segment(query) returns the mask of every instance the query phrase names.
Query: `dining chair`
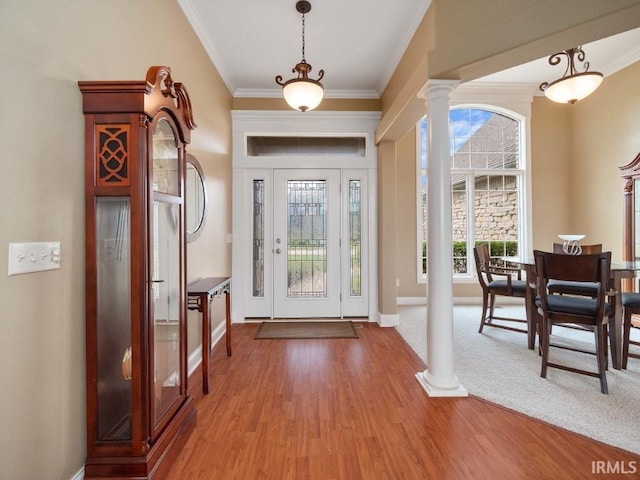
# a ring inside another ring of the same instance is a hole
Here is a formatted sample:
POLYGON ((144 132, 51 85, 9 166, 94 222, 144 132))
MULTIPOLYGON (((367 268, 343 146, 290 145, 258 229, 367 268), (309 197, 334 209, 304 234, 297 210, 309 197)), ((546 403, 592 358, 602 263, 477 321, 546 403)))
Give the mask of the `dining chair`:
MULTIPOLYGON (((595 296, 596 287, 595 284, 589 282, 585 283, 581 282, 565 282, 558 280, 549 281, 549 285, 548 287, 551 292, 556 294, 579 295, 593 297, 595 296)), ((596 254, 602 252, 602 244, 595 244, 591 245, 581 245, 582 250, 581 254, 596 254)), ((553 243, 553 253, 562 254, 566 254, 561 243, 553 243)))
POLYGON ((628 359, 630 357, 640 359, 640 354, 629 352, 630 345, 640 346, 640 342, 631 339, 631 328, 635 328, 640 329, 640 321, 632 316, 635 315, 640 315, 640 293, 631 292, 622 293, 623 317, 623 343, 622 362, 621 369, 627 369, 628 359))
POLYGON ((604 252, 596 254, 568 255, 534 250, 537 275, 537 290, 536 305, 542 318, 540 325, 540 347, 542 356, 541 377, 546 378, 548 366, 572 372, 599 378, 602 393, 609 394, 606 377, 608 321, 613 319, 614 309, 607 301, 607 293, 611 264, 611 252, 604 252), (587 353, 594 353, 589 350, 550 343, 551 329, 553 325, 576 326, 594 333, 597 373, 592 371, 549 361, 549 350, 551 346, 587 353), (551 280, 557 280, 575 282, 587 282, 595 284, 595 297, 565 295, 555 294, 549 290, 548 285, 551 280))
POLYGON ((521 269, 492 264, 488 243, 484 243, 474 246, 474 254, 477 276, 483 292, 483 305, 479 333, 482 333, 484 326, 491 326, 508 330, 527 333, 528 330, 493 322, 497 320, 527 324, 526 319, 500 316, 495 315, 495 296, 526 298, 526 282, 521 279, 521 269))

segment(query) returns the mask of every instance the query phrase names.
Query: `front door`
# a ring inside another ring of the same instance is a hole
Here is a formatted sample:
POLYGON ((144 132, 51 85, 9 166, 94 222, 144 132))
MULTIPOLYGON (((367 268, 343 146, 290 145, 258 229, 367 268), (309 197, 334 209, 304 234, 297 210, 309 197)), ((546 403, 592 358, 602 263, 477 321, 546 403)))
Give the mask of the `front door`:
POLYGON ((306 169, 302 170, 274 170, 273 175, 273 276, 273 316, 277 318, 340 317, 341 267, 340 255, 341 245, 340 170, 306 169))

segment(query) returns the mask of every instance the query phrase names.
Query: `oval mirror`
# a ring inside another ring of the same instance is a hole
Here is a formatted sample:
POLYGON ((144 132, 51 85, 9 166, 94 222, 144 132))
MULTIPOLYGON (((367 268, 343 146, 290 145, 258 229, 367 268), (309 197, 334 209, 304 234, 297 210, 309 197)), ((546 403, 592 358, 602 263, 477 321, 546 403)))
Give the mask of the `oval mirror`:
POLYGON ((207 197, 202 168, 196 158, 192 154, 187 154, 186 161, 186 176, 185 180, 186 202, 186 224, 187 242, 191 242, 198 238, 203 229, 206 216, 207 197))

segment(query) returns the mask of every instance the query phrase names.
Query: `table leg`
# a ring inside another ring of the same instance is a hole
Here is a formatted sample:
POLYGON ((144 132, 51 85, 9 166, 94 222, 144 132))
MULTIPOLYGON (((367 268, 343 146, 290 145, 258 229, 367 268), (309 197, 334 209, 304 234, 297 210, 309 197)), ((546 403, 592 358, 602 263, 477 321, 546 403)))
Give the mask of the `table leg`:
POLYGON ((202 320, 203 324, 202 333, 202 371, 203 393, 208 395, 209 389, 209 359, 211 338, 210 325, 210 319, 209 300, 208 295, 204 295, 201 299, 203 319, 202 320))
POLYGON ((232 355, 231 346, 231 328, 230 305, 230 293, 228 289, 225 294, 226 318, 225 323, 226 329, 225 333, 226 341, 226 345, 227 355, 230 356, 232 355))
POLYGON ((610 346, 612 361, 612 365, 614 369, 620 369, 622 364, 622 347, 623 325, 622 289, 622 272, 613 271, 614 288, 616 292, 615 299, 615 311, 613 325, 609 325, 610 346))
POLYGON ((526 301, 525 299, 528 339, 528 348, 533 350, 535 347, 535 341, 539 323, 539 315, 535 304, 535 300, 537 292, 532 286, 536 281, 536 274, 535 265, 527 265, 526 270, 526 301))

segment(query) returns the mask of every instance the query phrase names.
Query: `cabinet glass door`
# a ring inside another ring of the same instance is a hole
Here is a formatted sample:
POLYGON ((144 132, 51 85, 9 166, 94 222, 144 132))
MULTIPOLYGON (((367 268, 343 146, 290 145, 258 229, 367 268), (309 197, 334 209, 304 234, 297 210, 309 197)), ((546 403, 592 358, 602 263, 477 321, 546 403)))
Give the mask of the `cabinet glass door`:
POLYGON ((152 373, 153 384, 152 399, 153 418, 156 429, 160 428, 179 404, 182 388, 180 357, 180 320, 181 316, 180 269, 180 208, 181 200, 179 196, 179 154, 171 125, 166 119, 160 118, 153 135, 153 169, 152 173, 153 193, 153 206, 151 222, 151 277, 150 304, 152 308, 152 336, 153 340, 152 373))
POLYGON ((634 193, 633 200, 634 198, 633 213, 634 236, 633 241, 633 258, 629 258, 629 260, 640 261, 640 193, 640 179, 636 178, 634 181, 633 191, 634 193))
POLYGON ((130 203, 127 197, 98 197, 96 201, 96 284, 97 298, 95 327, 98 339, 96 356, 97 364, 96 394, 97 412, 97 440, 102 442, 131 440, 132 431, 131 313, 130 250, 130 203))

